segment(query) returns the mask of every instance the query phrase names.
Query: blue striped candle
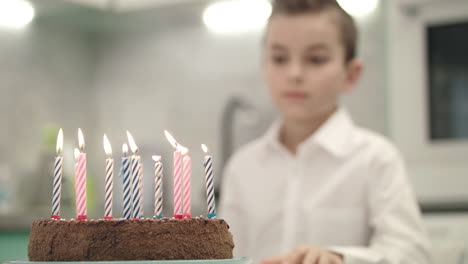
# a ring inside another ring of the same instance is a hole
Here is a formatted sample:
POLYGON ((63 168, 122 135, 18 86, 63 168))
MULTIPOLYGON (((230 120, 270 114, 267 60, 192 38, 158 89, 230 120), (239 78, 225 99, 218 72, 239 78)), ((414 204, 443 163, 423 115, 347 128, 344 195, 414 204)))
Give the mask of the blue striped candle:
POLYGON ((104 147, 105 151, 108 156, 106 160, 106 168, 105 173, 106 171, 105 184, 105 212, 104 219, 109 220, 113 218, 112 214, 113 190, 113 180, 114 172, 113 174, 114 166, 114 161, 111 156, 112 156, 112 149, 109 141, 106 135, 104 133, 104 147))
MULTIPOLYGON (((143 164, 140 162, 139 162, 138 170, 139 188, 139 196, 140 196, 138 200, 139 204, 138 206, 140 209, 140 218, 144 218, 143 203, 143 164)), ((138 160, 140 161, 140 155, 139 157, 138 155, 138 160)))
POLYGON ((133 216, 131 216, 135 219, 140 217, 140 189, 139 168, 139 160, 137 156, 132 154, 131 159, 131 164, 132 196, 132 208, 133 216))
POLYGON ((132 213, 132 207, 131 198, 132 194, 131 189, 130 165, 130 159, 128 156, 128 148, 127 144, 124 143, 122 148, 123 152, 122 165, 121 175, 123 176, 123 208, 124 218, 127 219, 131 219, 132 213))
MULTIPOLYGON (((210 155, 206 155, 204 159, 205 174, 206 184, 206 194, 207 198, 208 214, 208 218, 215 218, 216 216, 215 202, 214 189, 214 184, 212 162, 212 156, 210 155)), ((206 145, 202 144, 202 148, 205 153, 208 153, 208 149, 206 145)))
POLYGON ((60 156, 63 146, 63 131, 64 130, 60 129, 58 134, 56 152, 57 150, 57 157, 55 158, 54 169, 53 185, 52 206, 52 211, 51 218, 58 220, 60 220, 60 205, 61 199, 62 177, 62 173, 63 157, 60 156))

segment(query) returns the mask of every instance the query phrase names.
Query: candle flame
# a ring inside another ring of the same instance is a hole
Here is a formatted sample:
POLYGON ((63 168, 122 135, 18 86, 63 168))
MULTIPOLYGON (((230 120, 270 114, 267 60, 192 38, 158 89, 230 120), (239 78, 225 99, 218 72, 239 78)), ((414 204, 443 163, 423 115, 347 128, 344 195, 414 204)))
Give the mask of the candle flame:
POLYGON ((111 156, 112 154, 112 148, 107 136, 106 135, 105 133, 103 137, 104 149, 105 151, 108 156, 111 156))
POLYGON ((127 157, 128 151, 128 146, 125 142, 122 147, 122 151, 125 157, 126 155, 127 157))
POLYGON ((189 151, 189 149, 184 146, 183 146, 179 144, 177 150, 181 152, 182 155, 186 155, 189 151))
POLYGON ((61 127, 58 133, 57 139, 56 150, 57 154, 60 154, 63 148, 63 131, 61 127))
POLYGON ((205 144, 201 144, 201 146, 202 150, 206 153, 208 153, 208 151, 209 151, 207 146, 205 144))
POLYGON ((138 148, 135 142, 133 137, 132 136, 129 131, 127 131, 127 135, 130 147, 133 153, 134 153, 138 152, 138 148))
POLYGON ((75 147, 74 151, 74 155, 75 159, 79 159, 78 158, 80 154, 80 152, 77 147, 76 149, 75 147))
POLYGON ((172 146, 177 149, 178 148, 178 144, 177 142, 171 134, 166 130, 164 130, 165 135, 167 139, 172 146))
POLYGON ((78 139, 80 151, 82 152, 84 151, 85 143, 83 133, 80 127, 78 130, 78 139))
POLYGON ((156 162, 162 161, 161 160, 161 156, 152 156, 152 159, 156 162))

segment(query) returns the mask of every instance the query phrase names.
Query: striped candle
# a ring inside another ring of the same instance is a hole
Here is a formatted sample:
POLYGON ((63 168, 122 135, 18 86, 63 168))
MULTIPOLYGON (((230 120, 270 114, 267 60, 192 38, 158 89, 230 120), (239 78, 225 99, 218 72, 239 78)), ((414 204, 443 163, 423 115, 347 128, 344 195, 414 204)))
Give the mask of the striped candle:
POLYGON ((136 155, 139 150, 132 136, 128 130, 127 135, 131 150, 132 150, 133 154, 131 157, 131 168, 132 194, 132 208, 133 218, 136 219, 141 217, 141 195, 140 191, 141 187, 141 182, 140 178, 141 178, 140 156, 136 155))
POLYGON ((63 157, 59 156, 63 148, 63 130, 60 128, 57 139, 57 144, 56 148, 57 156, 55 159, 54 167, 53 188, 52 205, 52 209, 51 218, 53 219, 60 220, 60 206, 61 200, 62 178, 62 171, 63 157))
MULTIPOLYGON (((215 201, 214 190, 214 186, 212 162, 212 156, 210 155, 206 155, 204 159, 204 163, 203 164, 205 169, 206 191, 207 202, 208 212, 208 218, 215 218, 216 216, 215 201)), ((202 144, 202 148, 205 153, 208 153, 208 149, 206 145, 202 144)))
POLYGON ((81 152, 77 149, 75 149, 75 156, 77 160, 75 167, 75 182, 76 200, 77 220, 87 220, 86 199, 86 154, 81 152))
POLYGON ((155 183, 155 195, 154 214, 154 218, 160 219, 164 216, 162 216, 163 203, 162 205, 163 199, 162 180, 163 166, 162 168, 161 156, 153 156, 153 160, 155 161, 154 169, 155 183))
POLYGON ((114 161, 111 156, 112 156, 112 149, 109 141, 106 135, 104 133, 104 147, 105 151, 108 156, 106 160, 106 164, 105 191, 105 212, 104 219, 107 220, 113 219, 112 214, 113 191, 113 180, 114 172, 113 174, 114 166, 114 161))
POLYGON ((181 151, 177 150, 175 151, 174 152, 174 217, 179 219, 182 218, 182 213, 183 215, 182 208, 182 156, 181 151))
POLYGON ((183 155, 183 208, 183 217, 186 218, 191 218, 191 159, 189 155, 188 154, 188 149, 183 155))
POLYGON ((143 164, 141 163, 139 163, 138 171, 139 189, 139 195, 140 195, 139 199, 140 217, 140 218, 144 218, 143 198, 143 164))
POLYGON ((105 190, 105 214, 104 219, 108 220, 109 219, 113 219, 112 214, 113 188, 113 178, 114 162, 112 158, 108 158, 107 160, 106 158, 106 169, 105 190))
POLYGON ((136 155, 132 155, 131 158, 131 167, 132 189, 132 208, 133 216, 131 216, 135 219, 140 217, 140 190, 139 169, 139 159, 136 155))
POLYGON ((130 159, 128 156, 128 148, 127 144, 124 143, 122 149, 123 152, 122 165, 121 173, 123 177, 123 210, 124 218, 126 219, 130 219, 132 215, 132 209, 131 198, 132 194, 131 189, 130 165, 130 159))
POLYGON ((175 149, 173 154, 174 166, 174 217, 179 219, 183 218, 182 205, 182 192, 181 194, 182 188, 182 153, 180 148, 177 142, 171 134, 166 130, 164 132, 166 137, 169 142, 175 149))
POLYGON ((75 151, 77 162, 75 166, 75 173, 76 181, 75 183, 77 211, 77 220, 86 220, 87 218, 86 195, 87 197, 86 190, 86 154, 84 153, 84 149, 85 145, 83 133, 82 133, 81 129, 78 129, 78 134, 79 148, 80 148, 78 152, 75 151))

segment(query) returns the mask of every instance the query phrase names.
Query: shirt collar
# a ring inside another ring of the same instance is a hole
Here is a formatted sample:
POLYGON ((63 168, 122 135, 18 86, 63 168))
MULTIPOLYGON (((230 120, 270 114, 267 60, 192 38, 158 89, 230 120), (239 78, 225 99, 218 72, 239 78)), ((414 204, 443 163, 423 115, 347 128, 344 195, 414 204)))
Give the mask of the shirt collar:
MULTIPOLYGON (((326 151, 337 157, 340 157, 346 154, 350 149, 346 144, 350 144, 350 136, 354 126, 354 124, 348 112, 343 108, 338 108, 325 122, 316 132, 299 145, 298 150, 300 152, 307 149, 313 145, 317 145, 321 147, 326 151)), ((273 123, 265 135, 264 138, 267 145, 276 149, 286 150, 279 140, 279 136, 282 122, 281 118, 273 123)))

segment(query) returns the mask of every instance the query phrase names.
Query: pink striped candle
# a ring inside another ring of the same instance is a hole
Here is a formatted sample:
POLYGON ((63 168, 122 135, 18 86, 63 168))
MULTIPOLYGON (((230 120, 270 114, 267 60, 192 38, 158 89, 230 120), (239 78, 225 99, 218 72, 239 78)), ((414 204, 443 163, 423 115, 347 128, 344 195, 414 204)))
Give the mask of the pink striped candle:
POLYGON ((75 181, 76 203, 76 208, 77 220, 87 220, 86 203, 86 154, 81 152, 77 149, 75 149, 75 157, 77 161, 75 165, 75 181))
POLYGON ((77 161, 75 168, 75 174, 76 180, 75 184, 76 196, 76 200, 77 220, 87 220, 86 199, 86 155, 84 152, 85 143, 83 134, 81 129, 78 129, 78 139, 80 151, 77 154, 75 150, 77 161))
POLYGON ((80 220, 85 220, 87 219, 86 194, 86 154, 84 153, 80 153, 78 157, 77 168, 77 172, 78 178, 76 183, 77 201, 77 219, 80 220))
POLYGON ((169 132, 165 130, 165 135, 170 144, 176 149, 173 154, 174 160, 174 217, 179 219, 183 218, 182 203, 182 192, 181 194, 182 188, 182 153, 179 148, 178 144, 169 132))
POLYGON ((181 151, 177 150, 175 151, 174 152, 174 217, 177 218, 181 219, 183 217, 182 204, 182 155, 181 151))
POLYGON ((182 160, 183 164, 183 217, 186 218, 191 218, 191 159, 189 155, 188 154, 188 150, 184 146, 183 151, 183 156, 182 160))

